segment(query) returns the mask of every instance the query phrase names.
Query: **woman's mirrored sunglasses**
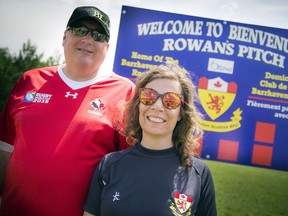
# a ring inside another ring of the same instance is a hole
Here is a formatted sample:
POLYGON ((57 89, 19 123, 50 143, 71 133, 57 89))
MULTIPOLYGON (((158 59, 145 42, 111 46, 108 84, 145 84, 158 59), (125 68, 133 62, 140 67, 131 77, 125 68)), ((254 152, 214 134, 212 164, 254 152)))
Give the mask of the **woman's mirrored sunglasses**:
POLYGON ((183 106, 184 102, 184 98, 183 96, 173 92, 167 92, 163 94, 160 94, 154 90, 149 88, 142 88, 138 91, 140 91, 140 99, 141 103, 148 106, 153 104, 157 101, 160 96, 164 107, 170 110, 176 109, 181 103, 183 106))
POLYGON ((85 26, 80 26, 82 27, 67 27, 66 31, 71 31, 72 34, 78 36, 82 37, 86 36, 90 31, 92 36, 92 37, 94 41, 102 42, 107 41, 108 41, 107 35, 101 33, 96 30, 86 28, 85 26))

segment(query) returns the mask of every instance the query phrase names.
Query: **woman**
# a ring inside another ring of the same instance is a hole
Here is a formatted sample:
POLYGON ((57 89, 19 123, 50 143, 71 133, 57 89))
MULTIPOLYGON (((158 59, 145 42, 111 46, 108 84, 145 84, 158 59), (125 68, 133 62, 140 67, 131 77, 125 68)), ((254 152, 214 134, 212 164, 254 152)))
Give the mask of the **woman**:
POLYGON ((202 116, 197 110, 195 104, 197 98, 195 87, 186 71, 175 63, 169 63, 154 68, 140 76, 136 83, 135 93, 128 104, 124 132, 129 142, 137 144, 128 149, 109 154, 104 157, 96 170, 92 179, 88 196, 84 208, 84 215, 100 215, 104 216, 111 215, 155 216, 168 215, 217 215, 213 180, 209 168, 202 161, 195 157, 195 149, 198 144, 198 140, 202 138, 203 132, 200 127, 202 116))

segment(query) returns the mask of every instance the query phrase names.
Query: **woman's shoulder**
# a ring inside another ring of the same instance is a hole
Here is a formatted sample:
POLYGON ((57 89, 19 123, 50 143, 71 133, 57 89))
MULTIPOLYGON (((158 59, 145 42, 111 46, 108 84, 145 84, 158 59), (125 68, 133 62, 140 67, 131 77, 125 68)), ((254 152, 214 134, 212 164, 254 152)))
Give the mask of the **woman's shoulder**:
POLYGON ((191 157, 192 162, 192 166, 198 174, 202 176, 203 175, 209 173, 210 173, 210 169, 206 163, 201 159, 197 157, 191 157))
POLYGON ((102 159, 100 163, 101 168, 104 169, 117 162, 127 155, 128 154, 134 149, 134 146, 129 147, 129 148, 117 151, 106 154, 102 159))

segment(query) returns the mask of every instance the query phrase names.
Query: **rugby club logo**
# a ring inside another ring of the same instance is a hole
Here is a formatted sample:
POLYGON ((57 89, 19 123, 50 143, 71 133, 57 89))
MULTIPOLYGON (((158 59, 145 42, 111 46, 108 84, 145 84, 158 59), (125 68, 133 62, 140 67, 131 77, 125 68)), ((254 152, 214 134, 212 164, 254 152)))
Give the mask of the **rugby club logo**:
POLYGON ((191 196, 188 196, 184 194, 180 194, 179 192, 175 192, 174 195, 174 204, 173 201, 170 205, 170 209, 172 210, 173 215, 181 215, 177 212, 180 212, 182 216, 183 215, 191 215, 191 210, 192 200, 193 200, 191 196))
POLYGON ((198 91, 201 103, 204 109, 211 119, 214 120, 216 119, 224 113, 226 112, 233 102, 236 96, 237 88, 237 84, 234 82, 227 83, 219 77, 218 77, 214 79, 209 79, 209 80, 205 77, 203 77, 199 79, 198 91))
POLYGON ((236 96, 238 85, 234 82, 227 82, 223 80, 223 79, 219 77, 211 79, 207 79, 206 77, 200 77, 198 85, 198 92, 201 104, 203 108, 207 114, 213 121, 204 121, 203 125, 203 129, 209 131, 227 132, 228 131, 234 130, 240 127, 240 123, 238 122, 242 119, 241 116, 242 112, 239 108, 232 113, 235 115, 230 118, 233 121, 225 122, 213 122, 218 118, 226 112, 230 107, 233 103, 236 96))

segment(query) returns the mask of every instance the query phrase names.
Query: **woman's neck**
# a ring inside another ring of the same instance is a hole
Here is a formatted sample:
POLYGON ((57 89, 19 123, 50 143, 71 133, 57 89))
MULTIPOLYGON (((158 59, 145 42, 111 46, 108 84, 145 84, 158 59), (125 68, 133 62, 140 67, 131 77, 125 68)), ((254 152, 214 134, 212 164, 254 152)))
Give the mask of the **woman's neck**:
POLYGON ((147 136, 143 135, 143 137, 141 141, 142 146, 144 146, 146 148, 156 150, 160 150, 167 149, 173 147, 173 145, 172 138, 169 136, 164 137, 162 136, 147 136))

